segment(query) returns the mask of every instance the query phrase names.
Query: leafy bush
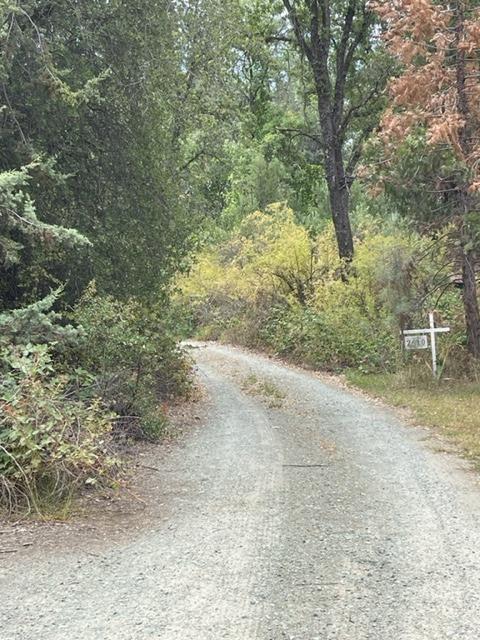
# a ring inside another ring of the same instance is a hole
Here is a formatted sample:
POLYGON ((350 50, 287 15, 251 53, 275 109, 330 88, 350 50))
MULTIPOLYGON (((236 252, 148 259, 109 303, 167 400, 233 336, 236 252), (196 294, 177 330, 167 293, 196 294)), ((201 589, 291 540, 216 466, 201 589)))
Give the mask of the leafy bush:
POLYGON ((191 383, 189 362, 168 330, 166 317, 157 310, 149 308, 135 299, 120 301, 110 296, 98 296, 91 285, 74 311, 75 321, 81 326, 85 336, 82 347, 76 353, 82 366, 94 374, 96 379, 96 390, 113 411, 123 417, 117 424, 119 430, 129 435, 141 435, 156 439, 166 427, 165 403, 177 395, 188 395, 191 383))
POLYGON ((58 291, 28 307, 0 314, 0 370, 3 378, 0 387, 0 504, 13 511, 23 509, 42 515, 66 504, 80 488, 110 480, 117 463, 109 452, 114 443, 114 435, 158 437, 167 424, 165 403, 175 396, 188 393, 190 386, 190 365, 167 328, 169 320, 157 310, 149 309, 136 300, 121 301, 109 296, 97 296, 92 285, 86 292, 67 324, 62 316, 50 309, 58 298, 58 291))
POLYGON ((446 244, 439 239, 422 237, 405 229, 386 231, 375 226, 375 221, 365 220, 356 243, 356 252, 346 281, 343 277, 345 270, 338 257, 333 230, 329 225, 314 239, 296 222, 292 212, 283 205, 277 204, 245 217, 239 226, 221 243, 202 252, 190 274, 179 281, 180 294, 178 304, 188 310, 188 323, 199 336, 239 343, 254 347, 263 347, 314 367, 335 370, 352 367, 364 372, 393 371, 413 355, 402 354, 399 337, 401 329, 424 321, 428 310, 435 307, 442 320, 454 328, 451 342, 442 341, 442 356, 455 353, 455 359, 460 358, 464 337, 460 295, 449 284, 452 265, 446 244))
POLYGON ((97 398, 87 402, 80 400, 74 388, 79 383, 68 376, 56 374, 46 344, 5 350, 2 358, 6 372, 0 385, 0 504, 12 511, 23 507, 39 516, 50 509, 50 504, 60 505, 69 499, 80 486, 95 484, 111 478, 116 463, 109 453, 110 434, 112 429, 112 416, 106 412, 97 398))
POLYGON ((277 353, 291 358, 297 362, 304 363, 315 368, 333 370, 354 367, 366 372, 392 368, 398 356, 398 345, 389 327, 371 324, 364 319, 351 317, 346 309, 340 310, 335 314, 322 313, 308 308, 294 307, 292 308, 277 308, 260 331, 263 344, 271 348, 277 353))
POLYGON ((75 328, 61 323, 62 319, 61 314, 55 312, 52 308, 61 293, 61 289, 57 289, 44 298, 37 301, 25 307, 6 311, 0 314, 0 346, 4 347, 14 344, 20 345, 28 343, 43 344, 54 343, 58 346, 63 343, 72 345, 78 342, 82 335, 82 328, 75 328))

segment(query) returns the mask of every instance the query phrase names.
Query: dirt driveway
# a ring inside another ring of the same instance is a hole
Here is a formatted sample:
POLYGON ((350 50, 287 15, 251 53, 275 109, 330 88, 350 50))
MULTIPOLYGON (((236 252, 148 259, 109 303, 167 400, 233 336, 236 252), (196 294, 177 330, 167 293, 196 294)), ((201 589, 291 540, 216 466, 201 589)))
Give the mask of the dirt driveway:
POLYGON ((478 640, 480 636, 480 490, 475 476, 456 457, 436 452, 427 432, 405 425, 389 411, 311 374, 230 347, 197 345, 192 350, 209 397, 208 420, 158 462, 158 500, 168 505, 168 517, 151 520, 145 529, 92 555, 85 550, 39 549, 22 558, 0 562, 0 639, 5 640, 351 640, 478 640))

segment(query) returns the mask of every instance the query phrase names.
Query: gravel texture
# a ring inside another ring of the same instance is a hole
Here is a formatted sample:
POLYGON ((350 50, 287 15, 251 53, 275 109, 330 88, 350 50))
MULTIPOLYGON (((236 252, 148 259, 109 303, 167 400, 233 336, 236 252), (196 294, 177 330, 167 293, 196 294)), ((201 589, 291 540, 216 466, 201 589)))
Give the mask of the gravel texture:
POLYGON ((457 457, 436 452, 426 431, 404 425, 392 412, 310 373, 229 347, 198 344, 192 349, 209 396, 208 421, 158 461, 159 500, 168 505, 168 517, 150 521, 148 529, 92 555, 83 549, 42 552, 39 548, 27 557, 0 562, 0 639, 5 640, 215 640, 219 639, 248 640, 478 640, 480 636, 480 493, 476 476, 457 457), (241 382, 253 374, 285 394, 280 407, 270 408, 268 395, 248 395, 241 382))

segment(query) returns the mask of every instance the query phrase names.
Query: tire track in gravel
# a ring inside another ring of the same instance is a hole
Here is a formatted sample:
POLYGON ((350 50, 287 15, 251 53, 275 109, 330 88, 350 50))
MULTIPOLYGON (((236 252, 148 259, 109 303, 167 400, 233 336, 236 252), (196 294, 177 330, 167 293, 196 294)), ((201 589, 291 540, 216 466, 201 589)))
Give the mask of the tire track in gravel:
POLYGON ((168 518, 155 524, 134 540, 108 548, 97 558, 80 551, 38 554, 0 569, 0 638, 8 640, 215 640, 224 638, 234 640, 477 640, 480 636, 480 495, 477 482, 459 459, 435 453, 425 441, 425 431, 404 426, 394 414, 310 374, 231 347, 198 344, 192 351, 210 398, 207 426, 197 429, 158 463, 162 492, 158 500, 168 503, 168 518), (248 397, 241 389, 242 380, 252 374, 277 386, 286 396, 282 406, 273 410, 261 397, 248 397))

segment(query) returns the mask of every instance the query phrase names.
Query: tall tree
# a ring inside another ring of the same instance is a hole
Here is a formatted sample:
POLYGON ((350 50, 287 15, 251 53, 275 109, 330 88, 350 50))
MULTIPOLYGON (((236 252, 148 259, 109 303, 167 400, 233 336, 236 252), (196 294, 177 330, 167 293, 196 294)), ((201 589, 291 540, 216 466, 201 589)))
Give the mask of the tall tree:
POLYGON ((348 261, 352 259, 354 250, 350 216, 350 190, 356 166, 362 154, 362 146, 374 126, 378 112, 378 101, 385 82, 385 74, 374 71, 378 62, 374 44, 376 38, 374 14, 370 11, 367 0, 283 0, 298 44, 310 67, 317 101, 319 133, 326 179, 328 187, 331 213, 335 229, 340 257, 348 261))
POLYGON ((427 143, 440 152, 449 150, 458 162, 455 172, 449 176, 449 183, 445 195, 450 206, 450 220, 456 228, 456 242, 462 267, 463 299, 469 352, 480 359, 480 318, 476 274, 480 228, 476 219, 480 201, 480 57, 480 10, 477 3, 460 0, 453 2, 433 2, 429 0, 397 0, 393 2, 377 2, 377 11, 385 22, 386 30, 385 38, 391 51, 403 64, 402 73, 390 83, 391 104, 383 119, 381 136, 390 149, 410 131, 420 127, 425 131, 427 143))
MULTIPOLYGON (((210 160, 222 143, 221 125, 226 119, 228 99, 224 86, 230 64, 227 40, 230 28, 225 19, 230 3, 217 0, 166 1, 162 0, 121 0, 73 2, 69 0, 0 0, 0 138, 1 142, 0 171, 19 171, 25 166, 36 167, 23 188, 34 202, 39 219, 48 224, 77 229, 91 240, 93 247, 80 253, 69 250, 68 246, 18 240, 24 247, 15 263, 10 262, 0 281, 0 298, 13 307, 18 301, 31 302, 61 282, 68 282, 66 296, 71 302, 89 280, 95 277, 99 289, 121 296, 155 294, 171 277, 191 246, 198 224, 207 211, 210 160), (46 163, 51 171, 39 170, 46 163)), ((25 227, 12 233, 25 235, 25 227)))

